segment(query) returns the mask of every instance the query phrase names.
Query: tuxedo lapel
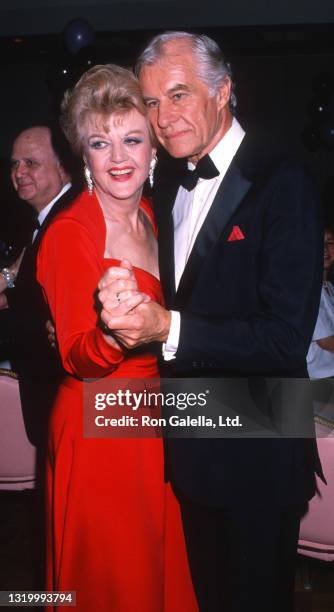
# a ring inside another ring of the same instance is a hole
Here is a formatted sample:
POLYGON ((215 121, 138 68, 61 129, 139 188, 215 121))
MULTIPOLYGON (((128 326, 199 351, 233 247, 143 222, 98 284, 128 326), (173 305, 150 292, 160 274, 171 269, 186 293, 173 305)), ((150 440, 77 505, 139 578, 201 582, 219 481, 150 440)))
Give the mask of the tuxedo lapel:
POLYGON ((78 194, 77 190, 72 187, 58 200, 57 200, 44 220, 37 234, 33 243, 27 245, 22 261, 17 279, 17 283, 19 285, 28 279, 29 283, 35 276, 36 261, 39 245, 49 225, 58 212, 62 210, 71 203, 78 194))
POLYGON ((175 294, 175 277, 174 254, 174 228, 172 212, 179 185, 178 181, 169 184, 165 183, 160 185, 158 193, 154 200, 159 203, 155 210, 158 228, 159 262, 160 279, 163 290, 166 306, 170 307, 174 300, 175 294))
POLYGON ((71 187, 64 195, 57 200, 44 220, 37 234, 32 246, 34 251, 37 251, 41 240, 53 218, 62 210, 68 206, 74 199, 78 195, 78 191, 71 187))
POLYGON ((251 185, 251 182, 243 176, 238 166, 232 162, 220 186, 210 209, 201 229, 198 234, 189 258, 180 281, 175 300, 174 307, 181 308, 191 292, 204 260, 220 236, 224 228, 240 204, 251 185))

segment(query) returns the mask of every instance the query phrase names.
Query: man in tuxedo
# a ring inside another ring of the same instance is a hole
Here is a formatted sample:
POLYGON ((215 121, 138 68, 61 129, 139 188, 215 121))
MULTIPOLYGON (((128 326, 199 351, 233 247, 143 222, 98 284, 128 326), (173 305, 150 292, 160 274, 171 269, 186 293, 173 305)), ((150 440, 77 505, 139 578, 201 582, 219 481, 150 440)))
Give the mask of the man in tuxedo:
MULTIPOLYGON (((163 342, 163 356, 171 375, 193 377, 297 377, 307 376, 306 355, 317 316, 321 284, 321 234, 317 197, 313 184, 299 164, 277 155, 271 156, 251 134, 246 134, 233 115, 235 102, 230 68, 215 42, 205 36, 172 31, 156 37, 140 56, 137 68, 150 119, 158 140, 171 156, 180 162, 172 173, 157 172, 154 192, 159 241, 159 267, 167 308, 148 302, 135 306, 139 297, 133 294, 133 275, 129 263, 107 273, 100 283, 103 321, 123 344, 128 348, 154 341, 163 342)), ((312 439, 223 439, 169 440, 166 449, 167 471, 180 501, 192 577, 201 612, 268 612, 287 612, 293 609, 294 566, 300 516, 305 503, 314 493, 314 472, 319 465, 312 439)))
POLYGON ((13 144, 11 156, 11 177, 13 185, 20 198, 28 203, 36 213, 36 226, 32 229, 31 238, 25 249, 22 259, 14 265, 15 272, 11 269, 2 270, 1 282, 8 285, 6 292, 8 307, 0 310, 0 342, 4 347, 14 369, 18 375, 22 409, 27 436, 36 447, 36 487, 29 497, 22 499, 22 504, 31 502, 32 514, 27 524, 26 539, 30 544, 30 560, 35 589, 43 588, 45 575, 44 562, 44 522, 44 475, 48 420, 56 392, 64 373, 57 350, 49 344, 45 325, 50 316, 41 288, 36 279, 36 264, 39 245, 51 221, 60 210, 69 205, 76 195, 77 189, 72 186, 70 174, 76 165, 65 140, 57 126, 47 125, 30 127, 19 134, 13 144))
POLYGON ((11 181, 20 198, 32 206, 36 213, 36 226, 32 231, 30 242, 26 247, 18 271, 7 269, 2 270, 1 285, 7 285, 6 296, 9 307, 0 311, 0 335, 1 343, 6 346, 14 369, 18 373, 22 407, 27 433, 31 442, 39 448, 45 445, 47 421, 55 393, 63 372, 58 354, 48 343, 45 324, 50 317, 41 289, 36 279, 36 263, 39 244, 51 221, 58 212, 72 201, 75 195, 75 191, 71 183, 70 174, 72 159, 65 140, 56 126, 41 125, 30 127, 19 134, 13 144, 11 156, 11 181))

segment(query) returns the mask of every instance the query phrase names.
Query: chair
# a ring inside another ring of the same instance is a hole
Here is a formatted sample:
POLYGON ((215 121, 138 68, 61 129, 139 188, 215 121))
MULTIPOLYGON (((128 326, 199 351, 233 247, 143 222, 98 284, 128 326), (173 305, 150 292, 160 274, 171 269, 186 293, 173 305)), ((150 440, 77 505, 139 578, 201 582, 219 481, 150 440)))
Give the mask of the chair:
POLYGON ((4 369, 0 369, 0 490, 16 490, 16 491, 35 488, 36 450, 27 437, 22 412, 18 382, 16 375, 12 372, 4 369))
POLYGON ((317 477, 317 493, 309 503, 308 510, 301 522, 298 547, 298 553, 304 556, 329 561, 334 561, 334 432, 333 425, 330 421, 316 417, 316 433, 319 453, 325 477, 327 481, 327 486, 317 477))

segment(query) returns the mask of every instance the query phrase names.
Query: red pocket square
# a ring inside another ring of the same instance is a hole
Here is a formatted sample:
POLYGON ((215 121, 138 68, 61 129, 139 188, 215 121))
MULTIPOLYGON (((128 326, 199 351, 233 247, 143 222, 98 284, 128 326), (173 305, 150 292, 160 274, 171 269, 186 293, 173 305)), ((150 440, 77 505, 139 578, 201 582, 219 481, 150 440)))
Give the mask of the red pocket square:
POLYGON ((245 237, 239 226, 233 226, 233 228, 228 238, 228 241, 237 241, 245 239, 245 237))

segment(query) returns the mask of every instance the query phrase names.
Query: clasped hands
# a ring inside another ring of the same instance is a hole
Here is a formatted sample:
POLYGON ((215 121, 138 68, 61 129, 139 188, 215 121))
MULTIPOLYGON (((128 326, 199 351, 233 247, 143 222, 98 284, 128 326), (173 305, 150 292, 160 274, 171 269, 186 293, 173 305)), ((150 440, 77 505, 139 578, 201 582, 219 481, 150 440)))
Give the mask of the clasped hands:
POLYGON ((169 332, 171 316, 169 311, 150 299, 148 295, 139 291, 131 263, 127 260, 122 260, 120 267, 110 267, 101 279, 98 286, 99 290, 98 297, 102 305, 101 318, 105 326, 112 331, 113 335, 120 344, 129 349, 156 341, 166 342, 169 332))

